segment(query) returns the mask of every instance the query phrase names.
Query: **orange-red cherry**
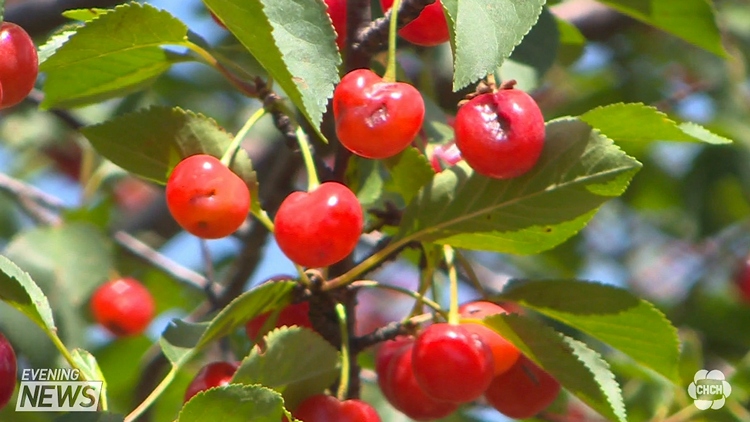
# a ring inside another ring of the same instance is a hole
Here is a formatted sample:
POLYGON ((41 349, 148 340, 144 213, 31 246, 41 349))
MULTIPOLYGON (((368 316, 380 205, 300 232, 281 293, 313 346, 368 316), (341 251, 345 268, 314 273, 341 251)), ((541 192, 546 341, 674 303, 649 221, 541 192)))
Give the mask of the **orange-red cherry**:
MULTIPOLYGON (((313 327, 309 318, 309 302, 301 302, 296 304, 291 304, 280 311, 275 323, 275 327, 290 326, 297 326, 311 328, 313 327)), ((245 327, 246 333, 249 339, 254 342, 259 341, 258 336, 265 323, 271 315, 271 311, 260 315, 254 318, 247 323, 245 327)))
POLYGON ((334 397, 321 394, 306 398, 293 413, 294 417, 304 422, 380 422, 381 420, 375 409, 366 402, 356 399, 341 401, 334 397))
POLYGON ((155 311, 155 302, 149 290, 135 279, 127 277, 111 280, 97 288, 90 301, 90 306, 94 319, 101 325, 116 336, 131 336, 140 334, 147 328, 153 318, 155 311))
POLYGON ((202 391, 229 384, 232 378, 239 367, 238 363, 233 362, 217 361, 208 364, 201 368, 187 388, 184 397, 183 402, 187 402, 195 395, 202 391))
MULTIPOLYGON (((519 349, 499 334, 491 329, 483 325, 474 323, 462 323, 461 325, 469 331, 477 335, 492 351, 494 366, 494 375, 496 376, 501 374, 508 370, 518 359, 521 354, 519 349)), ((508 313, 505 309, 495 303, 484 301, 477 301, 464 304, 459 307, 459 313, 462 318, 481 319, 492 315, 508 313)))
POLYGON ((533 417, 549 406, 555 399, 560 391, 560 384, 548 373, 535 364, 525 356, 521 355, 515 364, 506 372, 494 378, 485 392, 485 397, 491 406, 507 416, 516 419, 524 419, 533 417))
POLYGON ((34 86, 38 73, 38 61, 37 50, 29 34, 21 27, 13 23, 5 21, 0 26, 0 81, 1 91, 0 109, 8 108, 21 102, 30 93, 34 86))
POLYGON ((333 27, 337 34, 336 43, 339 48, 342 52, 345 46, 347 30, 347 0, 324 0, 327 7, 327 12, 332 22, 333 27))
MULTIPOLYGON (((433 3, 425 7, 417 18, 399 30, 398 34, 406 40, 414 44, 422 46, 433 46, 441 44, 449 40, 450 35, 447 23, 440 0, 438 0, 433 3)), ((393 4, 394 0, 380 0, 381 7, 385 11, 390 10, 393 4)))

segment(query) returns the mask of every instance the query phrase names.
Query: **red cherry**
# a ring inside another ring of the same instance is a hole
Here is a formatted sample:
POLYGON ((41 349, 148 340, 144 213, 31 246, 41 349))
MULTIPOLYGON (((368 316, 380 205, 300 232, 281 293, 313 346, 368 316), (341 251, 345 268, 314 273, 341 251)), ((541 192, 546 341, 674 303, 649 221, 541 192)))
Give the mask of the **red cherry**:
POLYGON ((245 220, 250 206, 250 193, 244 181, 216 158, 205 154, 199 154, 184 158, 173 170, 166 184, 166 198, 168 207, 175 220, 187 231, 201 238, 212 239, 225 237, 237 230, 245 220))
MULTIPOLYGON (((440 0, 438 0, 433 3, 425 7, 417 18, 399 30, 398 34, 406 40, 414 44, 422 46, 436 46, 449 40, 450 35, 447 23, 440 0)), ((388 11, 392 7, 394 0, 380 0, 381 7, 384 11, 388 11)))
POLYGON ((506 372, 494 378, 485 392, 485 397, 492 407, 509 417, 517 419, 523 419, 530 418, 542 411, 554 401, 560 390, 560 384, 549 374, 526 357, 521 355, 517 362, 506 372))
POLYGON ((459 404, 437 400, 427 395, 418 383, 414 375, 412 358, 413 352, 412 344, 395 351, 391 357, 388 366, 383 374, 379 374, 379 384, 385 383, 386 387, 382 389, 386 397, 393 407, 412 419, 419 421, 427 421, 446 417, 457 410, 459 404), (386 394, 390 394, 389 398, 386 394))
MULTIPOLYGON (((309 318, 309 302, 301 302, 296 304, 291 304, 280 311, 275 324, 275 328, 286 326, 295 326, 313 328, 309 318)), ((258 336, 263 326, 271 315, 270 311, 254 318, 247 323, 245 328, 248 338, 254 342, 259 340, 258 336)))
POLYGON ((219 361, 210 363, 201 368, 187 388, 184 397, 184 403, 190 400, 193 396, 202 391, 212 388, 229 384, 232 378, 239 367, 239 363, 219 361))
POLYGON ((374 408, 367 403, 360 400, 354 399, 340 401, 334 397, 322 394, 318 394, 307 398, 301 403, 293 414, 296 418, 305 422, 380 422, 381 420, 374 408))
POLYGON ((30 93, 34 86, 38 73, 38 58, 36 48, 31 38, 23 28, 11 22, 3 22, 0 28, 0 86, 2 86, 2 99, 0 103, 0 109, 8 108, 21 102, 30 93))
POLYGON ((739 289, 740 295, 745 303, 750 303, 750 257, 748 257, 740 265, 735 277, 735 283, 739 289))
POLYGON ((398 154, 409 146, 421 128, 424 119, 425 109, 423 100, 417 89, 407 83, 395 82, 385 82, 377 75, 368 69, 356 69, 345 75, 334 91, 333 100, 333 111, 336 124, 336 133, 342 145, 354 153, 365 158, 382 159, 398 154))
MULTIPOLYGON (((521 353, 517 347, 508 341, 499 334, 491 329, 481 324, 469 323, 461 323, 462 326, 479 337, 492 351, 494 366, 494 375, 496 376, 501 374, 508 370, 518 359, 521 353)), ((459 307, 459 312, 462 318, 483 319, 489 316, 497 314, 507 314, 507 311, 495 303, 484 301, 477 301, 464 304, 459 307)))
POLYGON ((276 214, 274 235, 279 247, 290 260, 305 267, 324 267, 336 263, 352 253, 356 246, 363 228, 364 216, 358 200, 349 188, 337 182, 325 182, 311 192, 294 192, 284 199, 276 214))
POLYGON ((108 282, 100 286, 94 293, 91 299, 90 306, 95 320, 101 325, 117 336, 129 336, 141 334, 147 327, 153 318, 155 311, 155 304, 151 293, 141 284, 133 278, 120 278, 108 282))
POLYGON ((462 325, 443 324, 432 324, 419 334, 414 344, 412 364, 415 378, 424 392, 434 399, 458 403, 465 403, 480 397, 492 380, 494 373, 492 350, 462 325))
POLYGON ((17 373, 17 365, 15 353, 13 347, 3 334, 0 332, 0 410, 7 404, 11 397, 15 388, 17 373))
POLYGON ((449 143, 436 146, 433 150, 430 162, 434 171, 437 173, 445 169, 454 165, 463 159, 460 151, 454 142, 449 142, 449 143))
POLYGON ((482 94, 474 98, 460 108, 456 116, 455 127, 456 143, 464 159, 476 172, 492 178, 505 179, 519 176, 530 170, 538 160, 543 148, 545 136, 544 118, 538 106, 531 96, 522 91, 514 89, 502 89, 495 93, 482 94))
POLYGON ((378 384, 385 398, 391 401, 396 393, 391 388, 393 383, 386 382, 387 378, 386 374, 394 357, 398 356, 405 349, 411 350, 414 340, 412 337, 399 336, 395 339, 382 343, 378 348, 375 359, 375 370, 378 377, 378 384))
POLYGON ((327 7, 327 11, 331 19, 333 27, 337 34, 336 43, 339 48, 342 52, 345 46, 347 30, 347 7, 346 9, 347 0, 324 0, 327 7))

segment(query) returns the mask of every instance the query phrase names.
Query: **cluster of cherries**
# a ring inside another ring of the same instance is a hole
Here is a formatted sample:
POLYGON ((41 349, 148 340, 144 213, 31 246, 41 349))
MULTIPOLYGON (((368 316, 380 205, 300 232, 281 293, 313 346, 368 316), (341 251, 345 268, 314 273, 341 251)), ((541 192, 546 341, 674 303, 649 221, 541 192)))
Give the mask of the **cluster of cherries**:
POLYGON ((33 88, 38 74, 38 59, 36 47, 28 33, 22 27, 10 22, 3 22, 0 26, 0 109, 8 108, 17 104, 27 97, 33 88))

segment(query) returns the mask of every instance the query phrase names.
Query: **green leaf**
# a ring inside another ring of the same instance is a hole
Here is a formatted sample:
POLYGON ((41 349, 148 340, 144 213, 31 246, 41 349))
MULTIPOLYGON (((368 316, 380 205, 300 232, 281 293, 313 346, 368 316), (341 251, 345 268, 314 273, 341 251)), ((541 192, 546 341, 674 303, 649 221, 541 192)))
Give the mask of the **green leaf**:
POLYGON ((338 70, 341 60, 335 41, 336 36, 327 14, 325 4, 319 0, 203 0, 209 9, 215 14, 262 65, 304 115, 321 138, 325 139, 319 129, 329 98, 333 92, 334 84, 339 81, 338 70))
POLYGON ((601 2, 623 13, 643 22, 661 29, 678 37, 692 44, 722 57, 729 57, 722 45, 720 32, 715 19, 715 14, 711 2, 704 0, 682 0, 678 1, 668 0, 598 0, 601 2))
POLYGON ((54 422, 123 422, 124 418, 122 415, 105 412, 95 412, 97 413, 89 412, 84 413, 82 412, 74 412, 54 418, 54 422))
POLYGON ((6 256, 0 255, 0 299, 7 303, 24 314, 47 332, 55 331, 55 325, 49 303, 46 297, 40 288, 35 283, 30 276, 9 259, 6 256))
POLYGON ((265 338, 266 349, 262 351, 257 345, 244 360, 233 378, 232 383, 259 384, 271 388, 282 394, 288 407, 293 408, 303 400, 316 392, 321 392, 335 381, 338 375, 339 352, 319 335, 308 329, 297 327, 283 327, 270 332, 265 338))
POLYGON ((443 4, 452 32, 452 45, 454 52, 454 71, 453 90, 457 91, 495 71, 505 60, 537 21, 545 1, 538 0, 444 0, 443 4))
POLYGON ((564 323, 593 337, 626 354, 639 363, 653 370, 674 382, 679 383, 678 367, 680 348, 676 330, 663 314, 651 304, 622 289, 594 283, 568 280, 551 280, 549 281, 519 282, 510 284, 503 292, 500 300, 510 300, 564 323))
POLYGON ((413 198, 421 188, 433 178, 434 172, 426 157, 416 148, 410 147, 399 154, 393 157, 383 160, 385 166, 389 171, 390 179, 386 181, 385 186, 386 190, 399 194, 403 199, 405 204, 409 204, 413 198))
POLYGON ((106 382, 103 374, 99 366, 95 357, 89 352, 83 349, 77 348, 72 351, 71 355, 78 368, 80 369, 84 379, 88 381, 102 381, 102 395, 106 395, 106 382))
POLYGON ((282 420, 284 403, 280 394, 270 389, 256 385, 251 386, 234 384, 224 386, 207 390, 197 394, 184 406, 178 417, 177 422, 200 422, 211 421, 234 422, 246 422, 250 419, 254 422, 278 422, 282 420))
POLYGON ((63 16, 69 19, 81 21, 88 21, 98 17, 109 12, 109 9, 99 8, 85 8, 81 9, 72 9, 61 12, 63 16))
POLYGON ((504 79, 515 79, 518 83, 517 87, 522 90, 529 91, 539 86, 544 75, 555 62, 559 45, 560 36, 557 23, 554 17, 547 8, 543 8, 537 22, 514 50, 509 58, 500 69, 500 73, 504 79))
POLYGON ((548 372, 570 392, 609 420, 627 421, 626 413, 620 388, 608 365, 599 354, 580 342, 557 332, 538 321, 518 315, 495 315, 484 319, 483 323, 517 346, 528 357, 548 372))
POLYGON ((580 230, 604 202, 623 193, 631 179, 641 166, 636 160, 626 155, 608 139, 592 131, 590 127, 581 121, 569 118, 548 122, 545 148, 535 168, 523 176, 508 180, 494 180, 475 173, 463 162, 436 175, 430 183, 423 187, 405 212, 396 241, 403 243, 409 241, 433 242, 471 249, 523 254, 537 253, 556 246, 580 230))
POLYGON ((181 365, 188 361, 196 351, 194 350, 210 323, 190 323, 177 319, 173 319, 163 333, 159 341, 162 350, 165 356, 171 362, 175 365, 181 365))
MULTIPOLYGON (((80 130, 89 140, 99 153, 127 171, 165 185, 170 171, 181 159, 194 154, 204 153, 220 158, 232 142, 232 137, 213 120, 202 115, 176 108, 152 107, 148 109, 121 116, 98 125, 86 127, 80 130)), ((235 156, 230 169, 243 179, 250 188, 253 201, 257 201, 257 180, 247 153, 241 148, 235 156)))
POLYGON ((55 53, 41 64, 40 70, 46 73, 43 108, 79 106, 121 96, 141 89, 150 84, 171 66, 172 60, 162 46, 185 42, 188 27, 165 11, 161 11, 147 4, 129 3, 117 7, 80 27, 55 53))
POLYGON ((555 16, 560 40, 557 59, 565 65, 571 65, 580 57, 584 50, 586 39, 577 27, 567 21, 555 16))

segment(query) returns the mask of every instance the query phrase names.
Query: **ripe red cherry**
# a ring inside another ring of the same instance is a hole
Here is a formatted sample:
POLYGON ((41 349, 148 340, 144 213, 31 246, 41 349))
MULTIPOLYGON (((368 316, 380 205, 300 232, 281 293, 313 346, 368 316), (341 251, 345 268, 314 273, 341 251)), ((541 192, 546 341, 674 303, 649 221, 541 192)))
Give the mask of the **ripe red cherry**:
POLYGON ((201 368, 187 388, 184 397, 184 402, 189 401, 193 396, 202 391, 212 388, 229 384, 232 378, 239 367, 238 363, 219 361, 210 363, 201 368))
POLYGON ((184 158, 173 170, 166 184, 166 201, 171 214, 181 227, 198 237, 209 239, 222 238, 236 231, 245 220, 250 206, 250 193, 244 181, 216 158, 205 154, 199 154, 184 158))
POLYGON ((36 48, 31 38, 23 28, 11 22, 3 22, 0 28, 0 86, 2 86, 2 99, 0 103, 0 109, 8 108, 19 103, 30 93, 34 86, 38 73, 38 58, 36 48))
POLYGON ((12 346, 2 333, 0 333, 0 410, 7 404, 11 397, 15 388, 17 373, 17 365, 15 353, 12 346))
POLYGON ((480 397, 492 380, 494 373, 494 367, 492 351, 480 338, 462 326, 442 323, 429 326, 419 334, 414 344, 412 364, 415 378, 424 392, 434 399, 458 403, 465 403, 480 397))
POLYGON ((290 260, 305 267, 324 267, 335 263, 348 256, 355 248, 363 228, 364 216, 357 198, 349 188, 337 182, 325 182, 311 192, 294 192, 284 199, 276 214, 274 234, 279 247, 290 260))
POLYGON ((461 153, 454 142, 450 142, 450 143, 438 145, 434 149, 430 160, 433 170, 437 173, 456 164, 457 163, 462 160, 461 153))
POLYGON ((301 403, 293 414, 298 419, 305 422, 381 422, 380 417, 372 406, 365 402, 355 399, 340 401, 334 397, 322 394, 318 394, 307 398, 301 403))
MULTIPOLYGON (((280 311, 274 327, 291 326, 295 326, 313 328, 309 318, 309 302, 303 302, 289 305, 280 311)), ((271 315, 271 311, 260 315, 254 318, 247 323, 245 328, 248 338, 252 341, 258 341, 258 336, 263 326, 271 315)))
MULTIPOLYGON (((414 44, 422 46, 434 46, 448 41, 450 36, 447 23, 440 0, 438 0, 433 3, 425 7, 417 18, 399 30, 398 34, 406 40, 414 44)), ((380 0, 381 8, 386 11, 391 9, 394 0, 380 0)))
POLYGON ((100 286, 94 293, 91 299, 90 305, 93 316, 96 321, 116 336, 129 336, 141 334, 147 327, 153 318, 155 311, 155 304, 151 293, 141 284, 133 278, 121 278, 112 280, 100 286))
POLYGON ((327 12, 331 18, 332 24, 337 34, 336 43, 339 48, 342 52, 345 46, 347 29, 347 7, 346 9, 347 0, 324 0, 327 7, 327 12))
POLYGON ((412 359, 413 344, 408 344, 404 347, 397 348, 390 358, 390 362, 383 373, 378 371, 379 383, 384 394, 393 407, 412 419, 419 421, 427 421, 446 417, 457 410, 459 404, 437 400, 427 395, 418 383, 414 375, 412 359))
POLYGON ((545 134, 544 118, 538 106, 531 96, 522 91, 514 89, 503 89, 496 92, 479 95, 460 107, 456 117, 455 126, 456 143, 464 159, 476 172, 492 178, 505 179, 519 176, 527 172, 536 164, 543 149, 545 134))
POLYGON ((750 256, 741 263, 735 277, 735 283, 739 289, 741 298, 743 299, 745 303, 750 303, 750 256))
POLYGON ((407 83, 393 82, 385 82, 377 75, 368 69, 356 69, 345 75, 334 91, 333 100, 333 110, 336 126, 336 132, 341 144, 355 154, 366 158, 381 159, 398 154, 408 146, 419 132, 424 119, 425 109, 423 100, 417 89, 407 83))
MULTIPOLYGON (((496 376, 501 374, 508 370, 518 359, 520 355, 519 349, 496 332, 481 324, 469 323, 462 323, 462 326, 479 337, 492 351, 494 366, 494 375, 496 376)), ((483 319, 486 317, 497 314, 505 314, 508 312, 498 305, 491 302, 483 301, 478 301, 465 304, 459 307, 459 312, 462 318, 483 319)))
POLYGON ((392 388, 392 382, 386 382, 387 378, 387 374, 391 363, 395 357, 400 355, 406 349, 411 350, 415 338, 410 337, 400 336, 395 339, 381 343, 377 350, 375 360, 375 370, 378 377, 378 384, 385 398, 391 401, 395 394, 392 388))
POLYGON ((485 397, 491 406, 507 416, 516 419, 523 419, 530 418, 542 411, 554 401, 560 390, 560 384, 549 374, 526 357, 522 355, 518 360, 508 371, 494 378, 485 392, 485 397))

